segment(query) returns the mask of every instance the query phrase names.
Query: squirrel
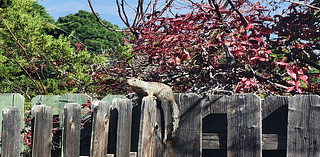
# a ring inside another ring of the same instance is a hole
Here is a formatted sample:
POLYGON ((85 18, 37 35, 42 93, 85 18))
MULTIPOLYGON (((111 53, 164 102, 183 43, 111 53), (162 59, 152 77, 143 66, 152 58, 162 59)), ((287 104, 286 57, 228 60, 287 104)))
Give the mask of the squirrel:
MULTIPOLYGON (((179 113, 179 107, 177 103, 175 102, 172 90, 168 85, 162 83, 156 82, 146 82, 136 78, 132 78, 127 80, 127 82, 138 95, 140 97, 144 96, 148 96, 152 97, 154 96, 160 101, 166 100, 170 103, 172 111, 172 122, 173 130, 171 136, 172 137, 174 137, 176 131, 179 126, 179 120, 180 122, 179 113)), ((165 142, 166 140, 166 134, 164 140, 165 142)))

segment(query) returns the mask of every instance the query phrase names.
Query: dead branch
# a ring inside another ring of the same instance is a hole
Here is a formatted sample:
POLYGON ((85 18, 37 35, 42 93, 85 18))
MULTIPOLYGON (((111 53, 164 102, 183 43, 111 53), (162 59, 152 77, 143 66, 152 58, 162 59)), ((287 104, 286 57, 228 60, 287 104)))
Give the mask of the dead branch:
POLYGON ((116 30, 112 28, 107 26, 103 23, 102 24, 102 20, 101 22, 99 18, 95 12, 91 3, 91 0, 88 0, 89 5, 92 12, 95 16, 97 20, 101 25, 109 30, 119 32, 125 32, 129 30, 116 30))
MULTIPOLYGON (((22 45, 16 37, 8 26, 5 22, 5 20, 1 17, 0 17, 3 21, 4 24, 10 33, 13 38, 14 38, 16 42, 19 46, 24 52, 25 55, 27 59, 31 64, 32 66, 35 70, 35 72, 39 80, 45 95, 47 95, 46 90, 44 86, 41 78, 38 72, 37 71, 38 68, 36 67, 35 66, 30 58, 27 53, 27 51, 22 45)), ((39 90, 38 88, 39 92, 41 92, 40 88, 39 90)))

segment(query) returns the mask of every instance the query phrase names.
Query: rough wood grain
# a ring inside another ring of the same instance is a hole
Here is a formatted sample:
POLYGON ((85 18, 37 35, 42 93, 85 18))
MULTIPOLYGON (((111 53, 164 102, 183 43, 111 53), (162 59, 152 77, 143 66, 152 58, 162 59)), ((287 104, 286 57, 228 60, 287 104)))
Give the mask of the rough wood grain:
POLYGON ((289 99, 288 110, 288 133, 287 138, 288 136, 287 157, 320 157, 320 144, 319 146, 320 140, 320 101, 319 96, 313 95, 296 95, 289 99))
POLYGON ((7 157, 19 157, 20 155, 20 136, 21 122, 20 124, 21 118, 21 114, 18 108, 16 107, 5 107, 2 111, 2 115, 3 119, 2 126, 2 151, 1 155, 7 157))
POLYGON ((92 109, 93 107, 92 113, 93 111, 92 117, 93 115, 92 132, 93 132, 91 156, 96 157, 94 156, 101 157, 105 157, 107 156, 108 136, 109 130, 110 108, 110 104, 106 102, 102 101, 94 101, 93 104, 92 109))
POLYGON ((202 134, 201 128, 202 128, 201 104, 201 100, 200 96, 197 95, 192 93, 181 93, 177 94, 174 94, 176 102, 179 105, 180 109, 180 122, 179 127, 177 131, 177 136, 174 142, 172 143, 174 150, 170 156, 185 157, 199 157, 201 156, 202 148, 201 144, 202 134))
POLYGON ((144 97, 142 100, 141 109, 140 128, 139 134, 138 153, 138 157, 154 157, 156 152, 155 149, 155 130, 160 128, 156 128, 160 125, 156 124, 156 120, 157 104, 153 97, 144 97))
POLYGON ((117 129, 116 145, 116 149, 115 156, 120 157, 122 157, 129 156, 130 152, 131 140, 131 133, 132 113, 132 103, 130 99, 115 98, 112 103, 112 110, 116 110, 118 114, 117 129))
POLYGON ((81 108, 79 104, 77 103, 69 103, 64 106, 64 122, 63 141, 63 156, 68 157, 79 157, 80 153, 80 124, 81 108))
MULTIPOLYGON (((218 137, 222 134, 214 133, 203 133, 202 140, 202 145, 203 149, 220 149, 225 150, 228 149, 218 141, 220 141, 220 137, 218 137)), ((262 149, 265 150, 286 150, 286 148, 282 148, 278 146, 279 141, 285 142, 286 138, 284 139, 279 139, 278 134, 263 134, 262 137, 262 149)), ((281 137, 283 137, 282 135, 281 137)))
MULTIPOLYGON (((18 107, 20 113, 24 113, 24 102, 25 98, 20 94, 16 93, 0 93, 0 111, 1 111, 6 107, 18 107)), ((20 120, 21 126, 24 126, 24 114, 21 114, 21 118, 20 120)), ((25 147, 23 142, 20 142, 20 151, 23 152, 25 147)), ((0 112, 0 121, 1 123, 3 119, 2 118, 2 112, 0 112)), ((0 130, 2 130, 2 125, 0 125, 0 130)), ((2 148, 0 146, 0 153, 2 148)), ((22 137, 21 138, 22 140, 22 137)))
POLYGON ((228 96, 216 95, 207 95, 202 101, 202 116, 203 118, 209 115, 209 114, 216 113, 227 113, 228 96))
POLYGON ((203 115, 202 122, 202 128, 203 136, 202 145, 203 149, 213 149, 209 147, 214 147, 214 149, 220 149, 219 152, 221 156, 226 156, 227 152, 226 153, 227 143, 227 110, 229 97, 228 96, 216 95, 207 95, 202 101, 202 117, 203 115), (210 134, 211 136, 206 136, 210 134))
POLYGON ((288 104, 288 98, 290 97, 282 96, 269 96, 267 97, 266 97, 262 104, 262 119, 266 118, 268 116, 278 109, 283 106, 287 106, 288 104))
POLYGON ((227 129, 228 129, 227 142, 227 157, 262 157, 262 146, 261 144, 262 140, 261 111, 261 105, 260 98, 255 95, 249 94, 243 94, 239 95, 237 94, 229 97, 229 106, 228 104, 229 109, 227 115, 228 124, 227 129))
POLYGON ((287 146, 287 130, 288 108, 288 101, 289 97, 283 96, 269 96, 264 99, 264 100, 262 104, 262 133, 265 134, 275 134, 278 136, 278 140, 277 144, 272 146, 270 142, 269 144, 265 143, 263 145, 263 149, 270 150, 271 150, 276 148, 273 146, 277 146, 276 150, 286 150, 287 146))
POLYGON ((44 156, 51 156, 52 140, 52 133, 53 121, 52 123, 53 113, 51 107, 43 105, 37 105, 32 108, 33 130, 32 151, 32 155, 33 157, 44 156))

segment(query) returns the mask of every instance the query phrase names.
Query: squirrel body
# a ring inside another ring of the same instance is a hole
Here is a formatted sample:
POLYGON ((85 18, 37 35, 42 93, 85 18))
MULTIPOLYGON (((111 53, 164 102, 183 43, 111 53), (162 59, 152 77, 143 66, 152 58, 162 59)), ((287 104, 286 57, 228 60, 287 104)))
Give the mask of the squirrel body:
POLYGON ((128 83, 139 96, 148 96, 155 97, 160 101, 167 100, 171 104, 172 112, 172 121, 173 127, 172 136, 174 136, 175 132, 179 126, 179 120, 180 122, 179 115, 179 107, 175 101, 171 87, 165 84, 157 82, 149 82, 143 81, 139 79, 135 78, 132 78, 127 80, 128 83))

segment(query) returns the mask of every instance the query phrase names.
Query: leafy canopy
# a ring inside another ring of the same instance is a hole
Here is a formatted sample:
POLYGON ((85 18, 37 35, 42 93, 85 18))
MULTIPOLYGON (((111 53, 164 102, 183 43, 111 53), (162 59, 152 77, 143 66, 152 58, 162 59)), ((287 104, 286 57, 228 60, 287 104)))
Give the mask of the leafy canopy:
MULTIPOLYGON (((79 12, 75 14, 70 14, 66 16, 59 18, 55 24, 62 30, 56 29, 50 33, 57 39, 61 34, 70 35, 64 33, 66 32, 71 33, 72 31, 72 35, 78 39, 72 38, 69 41, 76 46, 77 50, 84 49, 83 45, 79 44, 79 41, 83 43, 89 51, 91 51, 95 54, 109 54, 113 55, 118 53, 124 45, 123 37, 125 33, 112 31, 106 28, 101 26, 96 20, 95 16, 91 13, 87 12, 88 11, 79 10, 79 12), (61 31, 64 30, 65 32, 61 31)), ((105 24, 105 25, 114 29, 119 29, 117 25, 112 25, 109 21, 99 19, 105 24)))
POLYGON ((44 8, 36 4, 31 0, 12 0, 10 3, 10 7, 0 8, 0 83, 0 92, 22 93, 27 99, 40 94, 61 94, 71 92, 79 92, 81 85, 88 83, 90 79, 90 75, 85 75, 88 73, 89 69, 86 63, 92 56, 86 51, 75 53, 75 49, 70 47, 70 44, 65 37, 59 37, 56 39, 49 35, 45 35, 44 31, 50 29, 54 28, 46 22, 52 22, 52 18, 45 14, 44 8))

